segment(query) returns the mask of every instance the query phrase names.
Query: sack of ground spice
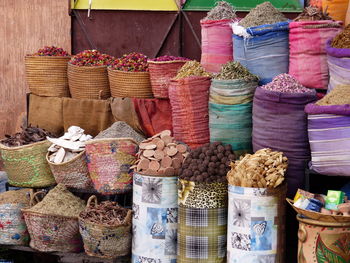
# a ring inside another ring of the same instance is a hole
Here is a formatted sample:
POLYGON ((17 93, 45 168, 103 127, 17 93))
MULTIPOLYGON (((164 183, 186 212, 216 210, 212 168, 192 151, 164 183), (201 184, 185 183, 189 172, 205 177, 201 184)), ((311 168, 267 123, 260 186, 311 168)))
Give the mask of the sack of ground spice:
POLYGON ((201 145, 209 142, 209 127, 208 123, 209 119, 208 112, 208 105, 210 82, 210 78, 201 76, 193 76, 176 80, 172 80, 169 87, 169 97, 172 110, 173 130, 174 136, 177 141, 181 141, 193 148, 195 148, 201 145))
POLYGON ((340 85, 336 87, 324 97, 316 102, 316 105, 322 106, 331 105, 341 105, 350 104, 350 85, 340 85))
POLYGON ((213 77, 212 76, 212 74, 206 71, 205 70, 200 63, 194 60, 192 61, 190 61, 186 62, 178 72, 174 79, 176 80, 181 79, 192 76, 213 77))
POLYGON ((289 22, 279 22, 274 24, 270 24, 252 27, 246 29, 236 23, 232 25, 233 32, 234 54, 233 56, 235 60, 239 62, 253 74, 258 76, 260 80, 258 84, 263 85, 271 81, 276 76, 282 73, 288 73, 289 57, 289 37, 288 39, 289 22))
POLYGON ((232 42, 232 31, 229 24, 237 20, 234 7, 226 1, 219 1, 213 9, 209 11, 207 16, 200 21, 201 25, 202 45, 201 63, 206 70, 210 72, 216 73, 220 71, 221 65, 233 59, 232 54, 233 43, 232 42))
POLYGON ((348 158, 343 158, 350 155, 350 141, 348 135, 350 131, 350 117, 349 96, 349 87, 337 87, 328 94, 320 101, 315 104, 309 104, 305 107, 305 111, 308 115, 308 134, 310 142, 311 154, 311 169, 319 173, 324 174, 338 176, 350 176, 350 162, 348 158), (347 102, 347 104, 339 105, 340 101, 347 102), (345 96, 345 100, 341 98, 337 96, 345 96))
POLYGON ((258 77, 252 74, 238 62, 227 62, 222 68, 220 72, 212 81, 210 89, 209 108, 209 117, 210 139, 211 142, 219 141, 225 143, 231 144, 232 147, 237 155, 251 151, 251 142, 252 120, 251 116, 252 112, 252 103, 254 92, 258 84, 258 77))
POLYGON ((283 152, 289 161, 289 165, 286 176, 289 196, 293 196, 298 188, 303 187, 305 167, 310 158, 310 151, 307 133, 307 117, 304 111, 305 105, 316 100, 316 90, 305 88, 292 77, 286 74, 283 74, 277 77, 269 84, 256 89, 253 102, 253 125, 252 140, 254 152, 263 148, 270 148, 275 151, 283 152))
POLYGON ((329 81, 328 92, 330 91, 338 85, 350 85, 350 77, 349 73, 350 67, 350 24, 345 29, 332 40, 329 40, 326 45, 327 59, 329 70, 330 79, 329 81))
POLYGON ((32 196, 31 203, 32 207, 28 209, 22 209, 31 239, 30 246, 33 248, 43 252, 50 252, 54 251, 63 252, 80 252, 82 249, 82 241, 79 232, 78 217, 85 207, 85 202, 68 191, 66 187, 62 184, 58 184, 54 189, 50 190, 48 194, 44 197, 42 201, 34 205, 37 195, 43 192, 39 192, 32 196))
POLYGON ((322 89, 327 89, 329 80, 327 60, 326 50, 325 50, 327 41, 339 33, 341 29, 341 21, 324 20, 322 21, 305 21, 291 22, 289 25, 290 30, 289 39, 290 54, 289 55, 289 74, 293 76, 303 85, 309 88, 322 89))
POLYGON ((121 121, 117 121, 111 126, 105 130, 101 131, 95 138, 96 139, 109 138, 130 138, 134 139, 137 143, 139 143, 145 139, 143 136, 138 133, 130 126, 125 122, 121 121))

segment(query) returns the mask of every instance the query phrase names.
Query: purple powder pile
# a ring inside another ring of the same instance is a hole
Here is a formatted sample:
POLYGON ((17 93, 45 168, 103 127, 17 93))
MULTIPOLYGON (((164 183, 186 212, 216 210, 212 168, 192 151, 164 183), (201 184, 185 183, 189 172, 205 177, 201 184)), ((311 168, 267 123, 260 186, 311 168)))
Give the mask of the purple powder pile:
POLYGON ((308 93, 313 92, 313 89, 311 89, 307 88, 302 85, 292 76, 288 74, 284 73, 277 76, 269 83, 261 87, 261 88, 272 91, 286 93, 308 93))

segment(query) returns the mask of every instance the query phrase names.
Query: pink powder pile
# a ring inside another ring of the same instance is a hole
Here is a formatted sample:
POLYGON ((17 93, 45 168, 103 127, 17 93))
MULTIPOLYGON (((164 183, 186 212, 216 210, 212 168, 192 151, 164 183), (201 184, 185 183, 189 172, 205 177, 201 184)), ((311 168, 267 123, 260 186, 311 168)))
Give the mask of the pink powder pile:
POLYGON ((277 76, 269 83, 261 87, 261 88, 272 91, 286 93, 308 93, 313 92, 313 90, 305 87, 298 82, 294 77, 288 74, 284 73, 277 76))

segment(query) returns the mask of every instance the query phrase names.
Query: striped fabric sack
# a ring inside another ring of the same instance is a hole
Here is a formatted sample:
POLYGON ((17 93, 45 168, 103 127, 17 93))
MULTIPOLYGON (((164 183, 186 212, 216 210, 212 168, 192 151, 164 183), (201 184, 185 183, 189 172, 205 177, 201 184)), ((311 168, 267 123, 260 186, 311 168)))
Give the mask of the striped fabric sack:
POLYGON ((232 31, 230 25, 233 21, 229 19, 223 20, 203 20, 200 22, 201 26, 202 46, 201 63, 205 69, 209 72, 218 73, 220 70, 222 65, 229 61, 233 61, 232 50, 233 46, 232 41, 232 31))
POLYGON ((310 104, 306 106, 305 110, 308 115, 308 131, 311 150, 311 169, 321 174, 337 176, 350 176, 350 105, 341 105, 321 106, 310 104))
POLYGON ((327 89, 329 78, 328 74, 327 57, 325 49, 328 40, 335 37, 341 30, 342 23, 339 21, 324 20, 326 21, 304 21, 292 22, 288 25, 290 29, 289 40, 290 53, 289 58, 289 74, 293 76, 303 85, 309 88, 322 89, 327 89))
POLYGON ((326 48, 328 65, 329 69, 330 81, 329 79, 328 93, 334 88, 339 85, 350 85, 350 49, 345 49, 335 48, 331 47, 331 40, 328 40, 326 48))
POLYGON ((208 110, 209 90, 211 82, 209 77, 200 77, 194 76, 176 80, 172 80, 169 87, 169 97, 172 110, 173 130, 174 136, 176 140, 184 142, 192 148, 195 148, 209 142, 209 121, 208 110))

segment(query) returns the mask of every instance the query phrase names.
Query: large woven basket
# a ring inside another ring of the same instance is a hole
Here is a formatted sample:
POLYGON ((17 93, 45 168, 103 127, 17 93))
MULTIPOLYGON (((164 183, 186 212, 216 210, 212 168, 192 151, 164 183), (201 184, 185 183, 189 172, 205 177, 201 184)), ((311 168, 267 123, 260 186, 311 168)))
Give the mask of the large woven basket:
POLYGON ((26 56, 25 61, 26 77, 30 92, 39 96, 65 97, 69 97, 69 93, 67 73, 67 67, 70 56, 26 56))
POLYGON ((178 71, 187 61, 178 60, 176 61, 148 61, 149 65, 150 80, 152 88, 153 93, 155 98, 163 98, 168 99, 168 90, 169 84, 171 79, 175 77, 178 71))
POLYGON ((46 155, 46 159, 51 169, 53 175, 57 183, 61 183, 68 187, 79 189, 88 189, 92 187, 92 184, 87 165, 85 151, 83 151, 76 156, 72 159, 70 161, 58 164, 49 161, 49 154, 46 155))
POLYGON ((110 97, 110 90, 109 86, 107 70, 107 66, 78 66, 68 63, 68 76, 69 88, 72 98, 81 99, 106 99, 110 97))
POLYGON ((4 166, 4 168, 8 176, 9 182, 12 186, 23 187, 47 187, 56 184, 56 183, 46 159, 46 155, 48 148, 51 144, 48 140, 18 147, 8 147, 0 143, 0 151, 4 166))
POLYGON ((25 208, 26 204, 20 203, 8 203, 4 204, 0 204, 0 221, 3 227, 0 227, 0 245, 27 245, 29 242, 29 235, 27 229, 21 210, 23 208, 25 208))
MULTIPOLYGON (((56 251, 61 252, 78 252, 82 251, 83 245, 81 237, 79 233, 79 227, 78 218, 72 217, 53 215, 30 211, 29 209, 22 209, 24 217, 30 237, 30 247, 43 252, 52 252, 56 251)), ((37 195, 44 192, 37 192, 32 197, 30 206, 34 206, 37 195)))
MULTIPOLYGON (((130 254, 132 237, 131 233, 132 217, 132 210, 129 210, 125 219, 125 223, 118 225, 112 225, 108 226, 96 223, 90 222, 87 220, 79 217, 79 227, 80 233, 83 239, 85 252, 90 256, 93 256, 103 258, 113 258, 130 254)), ((96 207, 97 203, 96 196, 91 196, 88 201, 87 207, 93 206, 92 202, 94 201, 96 207)))
POLYGON ((115 70, 108 68, 108 75, 112 97, 120 97, 143 98, 153 98, 153 95, 150 80, 150 76, 149 72, 130 72, 115 70))
POLYGON ((138 146, 137 142, 130 138, 114 138, 110 139, 94 139, 86 142, 86 152, 89 172, 93 183, 94 189, 101 194, 115 194, 128 192, 132 190, 132 178, 133 172, 130 168, 136 161, 136 154, 138 150, 138 146))

